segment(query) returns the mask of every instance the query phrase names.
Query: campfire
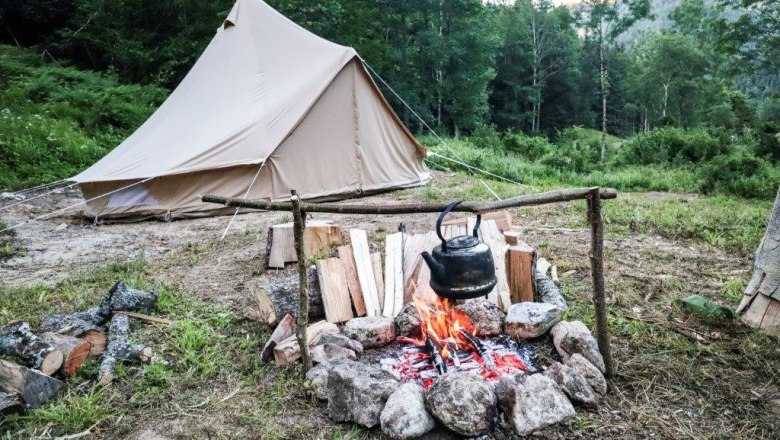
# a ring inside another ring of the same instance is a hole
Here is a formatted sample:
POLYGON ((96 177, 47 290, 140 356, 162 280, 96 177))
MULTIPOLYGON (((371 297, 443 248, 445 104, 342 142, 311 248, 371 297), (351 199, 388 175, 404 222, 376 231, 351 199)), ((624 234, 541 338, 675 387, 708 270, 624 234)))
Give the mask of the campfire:
POLYGON ((397 341, 403 345, 400 358, 383 358, 380 365, 402 382, 415 382, 427 390, 438 377, 448 372, 470 372, 478 374, 490 382, 498 382, 501 377, 536 371, 532 358, 532 350, 527 346, 522 346, 505 335, 491 339, 483 339, 479 337, 479 328, 473 324, 467 315, 455 306, 454 301, 437 296, 428 285, 421 288, 415 288, 416 294, 413 301, 421 322, 419 337, 398 336, 397 341))

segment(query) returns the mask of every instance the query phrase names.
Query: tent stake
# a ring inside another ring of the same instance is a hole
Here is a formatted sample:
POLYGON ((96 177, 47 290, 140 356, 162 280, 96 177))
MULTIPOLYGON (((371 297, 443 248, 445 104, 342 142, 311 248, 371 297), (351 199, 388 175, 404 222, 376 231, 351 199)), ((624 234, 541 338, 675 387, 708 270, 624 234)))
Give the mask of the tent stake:
POLYGON ((296 330, 296 336, 301 352, 302 361, 304 366, 304 372, 312 368, 312 364, 307 339, 307 328, 309 311, 308 286, 308 279, 303 239, 305 225, 304 214, 301 209, 301 203, 296 191, 291 189, 291 202, 293 215, 294 229, 294 239, 296 252, 299 277, 299 303, 296 330))

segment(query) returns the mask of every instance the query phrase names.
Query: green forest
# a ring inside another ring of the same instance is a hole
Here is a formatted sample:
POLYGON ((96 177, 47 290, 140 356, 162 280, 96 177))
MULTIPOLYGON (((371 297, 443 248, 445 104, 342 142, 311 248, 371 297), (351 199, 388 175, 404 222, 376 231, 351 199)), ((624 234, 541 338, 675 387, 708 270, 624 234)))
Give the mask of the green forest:
MULTIPOLYGON (((771 198, 780 182, 780 18, 780 3, 766 0, 683 0, 666 2, 645 0, 588 0, 566 7, 547 1, 422 0, 413 2, 362 0, 269 0, 269 4, 305 28, 337 43, 352 46, 392 90, 375 78, 403 121, 431 150, 461 157, 469 163, 516 182, 535 184, 557 183, 610 185, 622 190, 649 190, 731 194, 751 198, 771 198), (447 139, 445 148, 427 127, 447 139)), ((71 176, 114 148, 149 116, 192 66, 233 4, 233 0, 175 1, 5 0, 0 9, 0 187, 14 190, 71 176)), ((451 168, 453 163, 433 158, 433 168, 451 168)))

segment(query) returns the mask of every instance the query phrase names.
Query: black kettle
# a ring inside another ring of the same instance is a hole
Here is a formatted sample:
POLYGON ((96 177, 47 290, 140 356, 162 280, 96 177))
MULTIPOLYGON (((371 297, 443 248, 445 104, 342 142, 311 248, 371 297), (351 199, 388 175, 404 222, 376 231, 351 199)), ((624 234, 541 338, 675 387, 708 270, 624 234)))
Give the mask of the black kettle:
POLYGON ((478 239, 478 232, 481 221, 481 215, 477 215, 477 219, 471 236, 466 235, 453 238, 448 241, 442 235, 441 224, 447 214, 462 201, 458 201, 450 204, 440 215, 436 224, 436 232, 442 243, 433 249, 432 254, 425 252, 421 254, 431 271, 431 278, 430 285, 436 294, 442 297, 455 300, 462 299, 470 299, 487 295, 495 286, 497 282, 494 263, 489 246, 478 239))

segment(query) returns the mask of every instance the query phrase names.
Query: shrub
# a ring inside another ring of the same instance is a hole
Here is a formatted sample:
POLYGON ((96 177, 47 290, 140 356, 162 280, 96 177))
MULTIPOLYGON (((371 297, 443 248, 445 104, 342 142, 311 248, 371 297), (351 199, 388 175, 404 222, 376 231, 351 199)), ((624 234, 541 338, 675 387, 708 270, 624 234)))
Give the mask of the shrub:
POLYGON ((473 145, 478 148, 491 150, 502 149, 503 145, 500 134, 499 134, 494 125, 481 124, 476 128, 469 139, 473 145))
POLYGON ((780 183, 780 173, 771 167, 766 160, 754 156, 742 148, 727 155, 717 157, 700 167, 699 175, 702 180, 701 190, 705 193, 711 193, 715 192, 728 193, 748 198, 773 198, 780 183))
POLYGON ((645 133, 639 134, 625 144, 621 152, 620 162, 626 164, 630 163, 637 164, 672 164, 681 165, 700 162, 727 153, 729 149, 729 140, 711 135, 706 129, 694 129, 688 130, 672 127, 664 127, 645 133))
POLYGON ((531 160, 538 160, 546 154, 552 151, 553 147, 546 138, 537 136, 530 136, 520 133, 508 132, 503 137, 503 144, 506 151, 516 154, 531 160))

